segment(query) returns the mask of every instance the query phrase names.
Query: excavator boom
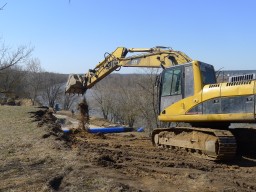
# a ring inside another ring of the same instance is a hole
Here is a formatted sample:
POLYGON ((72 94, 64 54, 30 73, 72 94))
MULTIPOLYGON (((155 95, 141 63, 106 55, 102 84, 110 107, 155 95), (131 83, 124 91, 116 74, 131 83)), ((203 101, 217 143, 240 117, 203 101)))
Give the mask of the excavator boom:
POLYGON ((82 75, 70 75, 67 82, 66 89, 65 93, 81 94, 85 94, 86 90, 94 86, 98 82, 108 75, 114 71, 119 69, 121 67, 134 67, 157 68, 161 68, 159 67, 165 68, 174 65, 186 63, 192 61, 186 54, 179 51, 175 51, 171 49, 167 49, 166 47, 142 48, 132 48, 128 49, 124 47, 118 47, 114 52, 110 53, 106 52, 104 56, 104 60, 99 63, 94 69, 90 69, 86 74, 82 75), (143 53, 141 54, 135 55, 128 57, 125 56, 129 53, 143 53))

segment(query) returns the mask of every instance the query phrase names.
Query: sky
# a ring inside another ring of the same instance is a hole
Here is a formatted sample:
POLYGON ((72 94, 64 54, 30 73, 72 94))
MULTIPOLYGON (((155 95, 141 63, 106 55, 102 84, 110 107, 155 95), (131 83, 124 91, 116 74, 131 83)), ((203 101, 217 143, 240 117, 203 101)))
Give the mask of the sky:
MULTIPOLYGON (((256 64, 256 11, 256 0, 131 0, 127 1, 117 0, 39 0, 0 0, 0 7, 7 3, 0 13, 0 38, 7 45, 13 48, 23 45, 28 45, 34 47, 32 57, 39 59, 44 70, 51 72, 70 74, 71 73, 85 73, 99 62, 103 60, 105 52, 113 52, 117 47, 138 48, 148 48, 156 46, 166 46, 184 52, 193 59, 214 65, 215 70, 256 70, 256 64)), ((121 72, 134 72, 125 68, 121 72)))

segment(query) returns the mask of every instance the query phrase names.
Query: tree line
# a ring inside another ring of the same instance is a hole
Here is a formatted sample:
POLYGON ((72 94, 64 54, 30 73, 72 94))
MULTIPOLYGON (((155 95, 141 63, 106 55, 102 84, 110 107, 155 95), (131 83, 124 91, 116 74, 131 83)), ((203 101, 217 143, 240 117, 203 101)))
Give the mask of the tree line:
POLYGON ((32 105, 46 105, 54 108, 57 103, 60 103, 64 109, 69 109, 75 100, 76 96, 72 95, 64 95, 65 84, 69 75, 48 72, 43 69, 40 62, 39 58, 32 58, 33 47, 25 46, 20 46, 15 49, 13 49, 7 46, 1 41, 0 42, 0 102, 2 104, 15 104, 15 100, 23 98, 26 98, 30 100, 32 105))
POLYGON ((142 74, 112 74, 108 76, 93 87, 89 97, 87 98, 89 105, 90 109, 94 110, 97 109, 101 113, 103 118, 107 119, 113 122, 127 125, 131 127, 138 126, 144 126, 149 129, 159 127, 159 123, 157 119, 158 113, 158 96, 156 84, 156 77, 160 70, 150 69, 145 70, 144 70, 142 74))

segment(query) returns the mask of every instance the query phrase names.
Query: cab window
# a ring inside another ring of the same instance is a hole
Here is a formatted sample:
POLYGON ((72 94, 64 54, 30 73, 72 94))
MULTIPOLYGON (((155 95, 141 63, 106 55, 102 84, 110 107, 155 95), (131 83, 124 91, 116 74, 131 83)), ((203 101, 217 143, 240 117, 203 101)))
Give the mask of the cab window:
POLYGON ((208 65, 210 64, 202 63, 201 61, 200 66, 200 68, 201 72, 203 85, 211 84, 215 84, 216 82, 216 78, 215 71, 213 67, 214 66, 208 65))
POLYGON ((162 81, 162 96, 178 95, 181 94, 181 75, 182 73, 181 68, 177 68, 179 69, 167 69, 164 73, 162 81))

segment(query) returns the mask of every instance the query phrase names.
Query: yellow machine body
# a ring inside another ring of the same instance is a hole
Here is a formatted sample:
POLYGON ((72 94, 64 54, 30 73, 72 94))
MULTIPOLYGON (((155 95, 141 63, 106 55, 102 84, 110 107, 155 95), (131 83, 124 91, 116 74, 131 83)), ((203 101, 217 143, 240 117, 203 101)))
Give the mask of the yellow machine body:
POLYGON ((176 101, 165 108, 161 112, 159 116, 159 121, 170 122, 210 122, 208 123, 217 122, 255 122, 255 103, 256 85, 254 80, 243 81, 239 82, 225 83, 218 83, 203 85, 202 74, 200 70, 200 66, 199 61, 193 61, 192 63, 194 84, 193 83, 194 90, 194 94, 180 100, 176 101))

